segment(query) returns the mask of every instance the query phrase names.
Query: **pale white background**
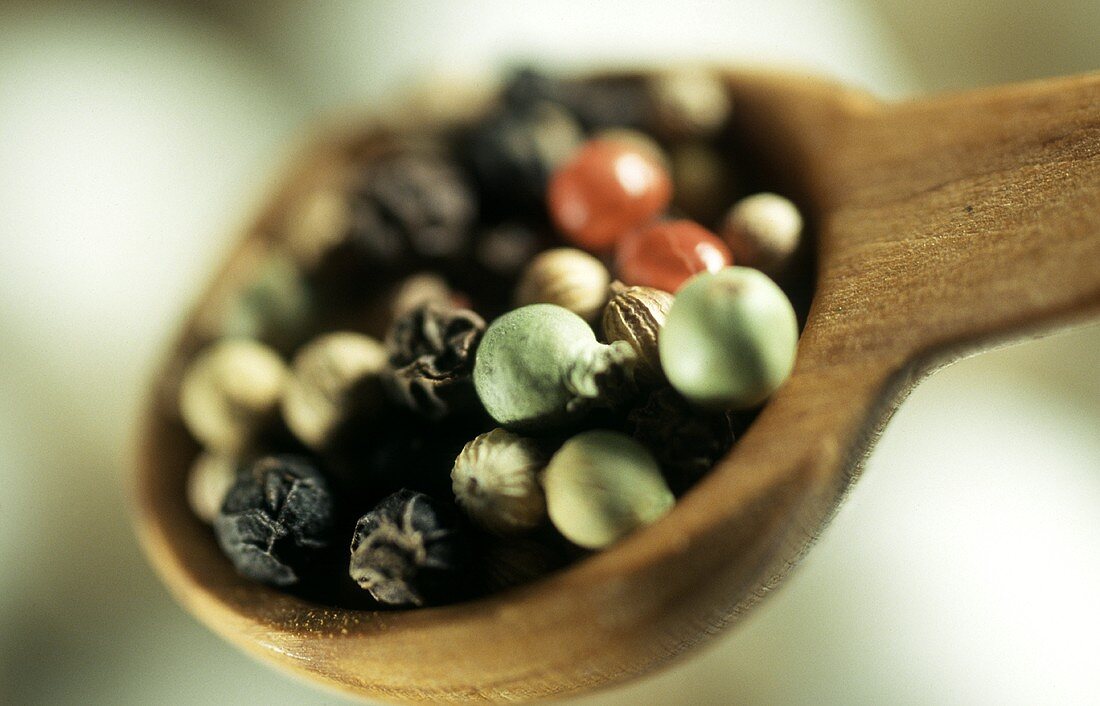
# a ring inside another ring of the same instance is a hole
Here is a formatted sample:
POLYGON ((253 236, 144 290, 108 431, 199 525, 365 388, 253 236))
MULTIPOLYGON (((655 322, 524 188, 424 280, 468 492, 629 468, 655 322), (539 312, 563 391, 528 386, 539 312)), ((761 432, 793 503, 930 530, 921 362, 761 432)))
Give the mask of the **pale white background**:
MULTIPOLYGON (((508 58, 534 58, 568 69, 603 62, 662 61, 686 57, 803 67, 894 97, 1100 68, 1100 5, 1090 0, 1051 3, 1005 2, 808 1, 603 2, 150 3, 9 3, 0 7, 0 635, 0 703, 206 704, 338 702, 250 661, 215 638, 173 604, 143 562, 129 529, 124 497, 133 418, 157 354, 209 268, 220 259, 272 173, 314 116, 349 106, 372 106, 429 71, 475 74, 508 58)), ((923 383, 894 418, 847 505, 789 584, 741 625, 672 669, 609 692, 576 700, 580 704, 1087 704, 1100 694, 1100 397, 1100 329, 1095 327, 966 360, 923 383)))

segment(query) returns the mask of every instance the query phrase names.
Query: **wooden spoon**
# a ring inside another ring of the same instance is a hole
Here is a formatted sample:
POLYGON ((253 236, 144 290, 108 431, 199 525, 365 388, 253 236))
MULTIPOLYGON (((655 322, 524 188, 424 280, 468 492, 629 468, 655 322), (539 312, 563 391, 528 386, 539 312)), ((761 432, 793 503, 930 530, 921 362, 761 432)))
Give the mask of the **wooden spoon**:
MULTIPOLYGON (((780 584, 827 523, 895 407, 921 376, 946 362, 995 343, 1100 313, 1100 73, 891 105, 817 79, 737 72, 728 75, 736 106, 736 131, 758 149, 766 167, 789 177, 784 187, 808 207, 816 228, 817 287, 793 374, 731 453, 667 518, 607 550, 527 587, 466 604, 412 611, 370 612, 322 607, 245 580, 221 557, 210 531, 188 511, 183 489, 186 470, 197 449, 177 421, 154 403, 142 421, 136 481, 136 521, 147 554, 178 600, 213 630, 247 651, 316 682, 386 701, 526 700, 577 693, 631 678, 669 661, 734 622, 780 584)), ((261 239, 278 213, 277 205, 303 183, 303 175, 323 169, 370 143, 368 129, 330 139, 310 152, 249 235, 261 239)), ((235 259, 219 277, 230 276, 235 259)))

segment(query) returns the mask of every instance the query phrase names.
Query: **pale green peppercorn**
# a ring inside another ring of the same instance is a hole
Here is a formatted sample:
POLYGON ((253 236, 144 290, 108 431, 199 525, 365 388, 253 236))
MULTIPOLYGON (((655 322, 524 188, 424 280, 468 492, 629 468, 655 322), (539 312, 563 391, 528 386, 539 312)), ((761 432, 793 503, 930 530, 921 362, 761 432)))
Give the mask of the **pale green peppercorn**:
POLYGON ((746 409, 760 404, 787 379, 794 363, 798 333, 795 312, 786 295, 769 277, 754 269, 734 266, 716 272, 696 275, 679 290, 659 337, 659 349, 661 365, 673 387, 695 404, 708 407, 746 409))
POLYGON ((592 406, 612 406, 635 392, 633 373, 637 357, 628 343, 619 340, 607 346, 599 343, 589 325, 573 312, 552 304, 534 304, 513 310, 495 320, 486 331, 477 351, 473 377, 476 391, 487 412, 502 426, 519 429, 552 427, 579 416, 592 406))
POLYGON ((593 430, 573 436, 553 456, 544 472, 543 481, 550 519, 559 532, 575 544, 591 549, 606 547, 635 529, 656 521, 671 509, 675 501, 656 461, 641 444, 622 433, 604 430, 593 430))

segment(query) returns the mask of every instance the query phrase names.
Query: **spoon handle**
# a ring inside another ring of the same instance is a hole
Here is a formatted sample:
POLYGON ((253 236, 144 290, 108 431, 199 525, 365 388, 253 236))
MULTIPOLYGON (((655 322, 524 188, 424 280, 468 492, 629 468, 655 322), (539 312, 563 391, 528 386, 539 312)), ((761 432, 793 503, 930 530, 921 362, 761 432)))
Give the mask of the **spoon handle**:
POLYGON ((848 320, 844 346, 865 352, 871 347, 898 362, 931 359, 936 362, 999 339, 1100 313, 1100 73, 939 97, 854 112, 852 119, 839 122, 838 138, 829 150, 837 165, 822 228, 822 277, 818 305, 821 316, 848 320))

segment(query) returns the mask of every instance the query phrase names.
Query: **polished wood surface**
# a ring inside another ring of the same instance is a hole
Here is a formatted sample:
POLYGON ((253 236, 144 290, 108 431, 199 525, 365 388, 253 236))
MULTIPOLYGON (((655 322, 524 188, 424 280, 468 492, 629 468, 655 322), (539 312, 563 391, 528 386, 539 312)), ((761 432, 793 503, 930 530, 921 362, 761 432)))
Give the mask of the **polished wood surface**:
MULTIPOLYGON (((617 545, 530 586, 471 603, 425 610, 380 612, 341 610, 314 605, 240 578, 219 552, 208 529, 191 515, 183 495, 184 476, 197 448, 165 406, 153 401, 140 425, 135 491, 136 522, 148 556, 177 599, 210 628, 256 656, 330 687, 384 701, 528 700, 572 694, 622 681, 666 663, 731 624, 781 583, 829 520, 893 409, 923 374, 968 352, 1100 314, 1100 75, 1053 80, 888 105, 826 82, 792 76, 735 72, 728 77, 736 102, 736 129, 759 150, 770 171, 786 175, 788 191, 806 205, 816 229, 817 287, 793 374, 728 457, 663 520, 617 545)), ((350 153, 370 149, 370 129, 336 131, 295 165, 246 238, 264 238, 287 195, 350 153)), ((186 330, 176 349, 189 345, 186 330)))

